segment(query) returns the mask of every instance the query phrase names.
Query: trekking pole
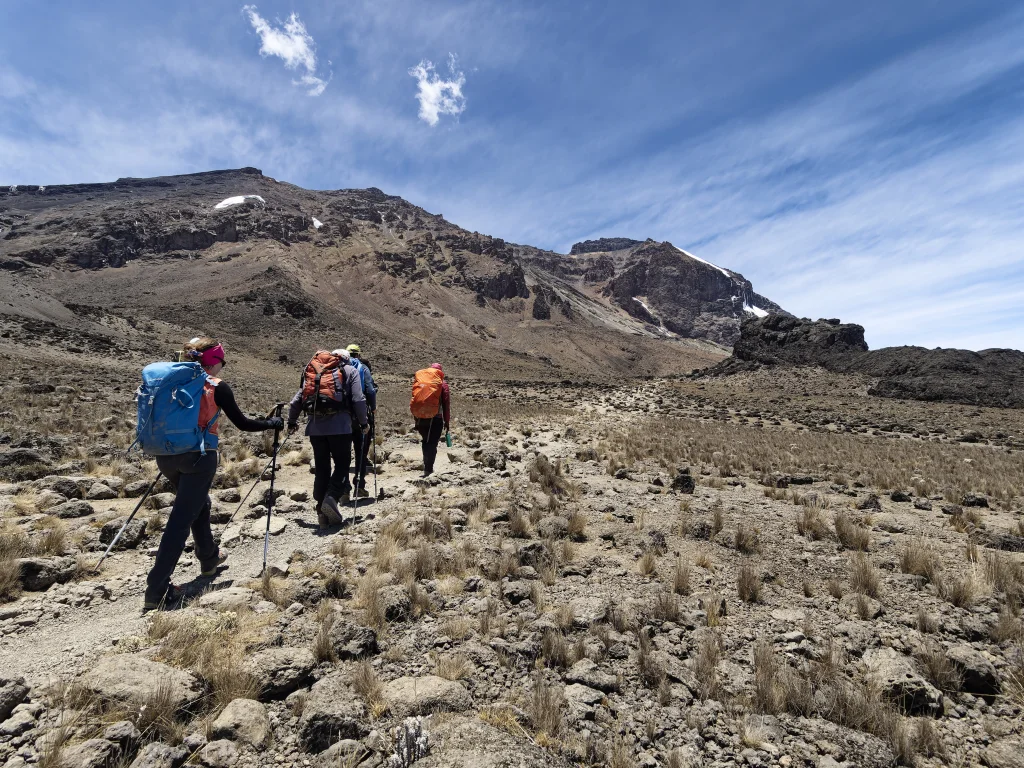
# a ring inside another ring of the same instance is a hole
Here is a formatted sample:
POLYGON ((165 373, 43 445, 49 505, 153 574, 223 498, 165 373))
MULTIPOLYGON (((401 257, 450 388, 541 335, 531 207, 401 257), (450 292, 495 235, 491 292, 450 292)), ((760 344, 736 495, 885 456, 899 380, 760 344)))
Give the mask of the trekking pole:
MULTIPOLYGON (((271 463, 271 475, 265 535, 263 555, 263 565, 260 575, 262 576, 266 571, 268 555, 270 531, 271 518, 274 502, 274 487, 276 476, 276 460, 281 443, 279 440, 281 429, 275 429, 274 433, 273 452, 271 463)), ((280 417, 284 403, 278 403, 268 416, 269 419, 272 416, 280 417)))
MULTIPOLYGON (((276 461, 274 458, 259 472, 256 479, 245 496, 242 499, 232 516, 232 519, 239 512, 242 506, 249 497, 258 484, 263 481, 263 477, 276 461)), ((288 435, 281 443, 280 447, 283 448, 292 435, 288 435)))
POLYGON ((157 483, 162 478, 162 472, 158 472, 156 477, 147 489, 140 499, 138 503, 107 548, 103 555, 96 564, 93 572, 97 574, 102 563, 110 553, 121 537, 127 526, 132 520, 152 491, 157 483))
MULTIPOLYGON (((361 467, 366 463, 363 460, 364 451, 363 448, 364 445, 361 441, 356 460, 356 470, 355 481, 353 489, 353 514, 352 523, 355 524, 355 519, 359 496, 359 484, 362 471, 361 467)), ((369 434, 369 432, 360 436, 365 440, 369 434)))
POLYGON ((378 500, 377 475, 378 469, 375 436, 375 418, 371 423, 371 438, 373 449, 374 482, 374 504, 376 504, 378 500))

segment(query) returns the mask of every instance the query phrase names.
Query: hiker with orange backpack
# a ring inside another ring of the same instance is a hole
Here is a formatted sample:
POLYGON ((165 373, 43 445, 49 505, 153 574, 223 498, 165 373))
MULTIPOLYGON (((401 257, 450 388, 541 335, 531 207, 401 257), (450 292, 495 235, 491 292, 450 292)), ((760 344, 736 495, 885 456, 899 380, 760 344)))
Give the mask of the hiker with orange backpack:
POLYGON ((150 364, 143 371, 143 383, 137 393, 138 421, 136 442, 147 455, 154 456, 161 473, 175 489, 175 498, 161 538, 154 563, 148 575, 143 610, 157 609, 179 601, 183 595, 182 590, 171 583, 171 576, 182 554, 191 530, 202 577, 216 576, 218 567, 226 561, 213 537, 210 520, 211 504, 209 493, 218 465, 219 417, 222 411, 238 429, 249 432, 283 429, 282 418, 249 419, 241 411, 228 384, 215 376, 225 367, 225 352, 221 344, 209 337, 197 337, 186 343, 175 362, 150 364))
POLYGON ((313 493, 320 530, 343 523, 340 505, 349 502, 351 492, 349 473, 351 467, 353 434, 357 428, 364 436, 369 430, 366 401, 358 372, 351 366, 349 353, 343 349, 336 349, 332 352, 318 351, 304 369, 299 389, 289 404, 288 422, 289 434, 298 430, 298 416, 304 411, 307 416, 306 435, 310 440, 314 455, 315 475, 313 493))
POLYGON ((427 477, 433 473, 439 442, 443 434, 447 434, 450 426, 450 388, 440 363, 434 363, 428 368, 415 372, 410 409, 415 419, 415 426, 422 439, 423 467, 423 477, 427 477))

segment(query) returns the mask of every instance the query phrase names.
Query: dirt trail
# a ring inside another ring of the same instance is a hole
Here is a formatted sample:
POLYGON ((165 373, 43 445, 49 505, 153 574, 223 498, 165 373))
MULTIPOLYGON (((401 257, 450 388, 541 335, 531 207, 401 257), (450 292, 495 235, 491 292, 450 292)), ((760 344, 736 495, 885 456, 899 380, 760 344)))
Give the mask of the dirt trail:
MULTIPOLYGON (((115 552, 105 561, 102 574, 79 584, 53 587, 59 592, 83 593, 95 584, 109 589, 109 598, 95 597, 86 605, 60 605, 39 593, 16 604, 28 621, 35 616, 35 624, 28 629, 0 638, 0 677, 23 676, 33 686, 56 676, 67 679, 86 669, 100 656, 118 644, 146 634, 149 618, 141 612, 145 581, 152 559, 143 549, 115 552)), ((393 460, 382 467, 377 486, 384 489, 388 497, 375 503, 368 499, 360 500, 355 529, 346 519, 346 525, 323 535, 318 531, 311 501, 304 512, 280 515, 288 523, 284 531, 270 539, 268 562, 284 562, 293 551, 302 550, 313 557, 328 550, 336 538, 375 529, 374 522, 401 508, 404 495, 422 475, 417 471, 402 469, 393 460)), ((201 579, 197 560, 187 550, 173 575, 176 584, 184 585, 190 594, 242 585, 259 577, 262 565, 263 539, 243 535, 238 545, 225 550, 229 555, 228 567, 213 579, 201 579)), ((312 477, 306 466, 283 466, 277 473, 276 487, 288 492, 312 489, 312 477)), ((419 454, 419 445, 410 438, 396 437, 386 447, 396 457, 411 459, 419 454)), ((104 503, 103 509, 127 515, 138 501, 134 499, 119 499, 104 503)), ((438 456, 439 476, 450 466, 447 449, 442 442, 438 456)), ((88 553, 88 563, 95 563, 102 553, 88 553)), ((263 481, 249 501, 270 485, 263 481)), ((148 544, 154 548, 160 539, 153 537, 148 544)), ((372 492, 373 476, 368 476, 368 484, 372 492)), ((243 529, 255 521, 243 520, 243 529)), ((216 533, 226 526, 213 526, 216 533)), ((454 447, 455 455, 465 451, 454 447)))

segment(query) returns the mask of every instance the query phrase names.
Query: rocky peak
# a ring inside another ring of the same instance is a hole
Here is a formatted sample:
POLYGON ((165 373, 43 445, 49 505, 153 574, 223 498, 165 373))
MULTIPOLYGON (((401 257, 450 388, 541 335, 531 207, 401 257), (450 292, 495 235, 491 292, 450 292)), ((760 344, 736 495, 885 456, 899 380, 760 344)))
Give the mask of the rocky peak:
POLYGON ((613 251, 626 250, 642 244, 642 241, 635 240, 628 238, 601 238, 593 240, 588 240, 575 243, 570 250, 570 255, 581 255, 593 253, 600 253, 613 251))

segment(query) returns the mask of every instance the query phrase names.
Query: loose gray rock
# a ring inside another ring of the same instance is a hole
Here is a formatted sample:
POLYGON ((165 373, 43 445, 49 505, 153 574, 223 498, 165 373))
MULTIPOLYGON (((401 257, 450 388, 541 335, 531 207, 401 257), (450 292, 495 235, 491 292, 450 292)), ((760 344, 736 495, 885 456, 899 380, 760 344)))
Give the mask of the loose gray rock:
POLYGON ((30 689, 25 683, 24 677, 16 678, 0 678, 0 721, 5 720, 10 717, 15 707, 26 699, 30 689))
POLYGON ((245 606, 250 606, 256 602, 256 594, 252 589, 245 587, 234 586, 223 589, 216 589, 201 596, 198 602, 199 607, 212 609, 218 611, 233 611, 245 606))
POLYGON ((365 716, 365 706, 349 685, 346 675, 335 673, 314 684, 305 702, 298 726, 300 744, 308 752, 320 753, 340 739, 358 739, 366 735, 367 730, 362 723, 365 716))
POLYGON ((915 671, 909 659, 890 648, 879 648, 867 651, 864 656, 868 682, 877 686, 883 696, 891 701, 907 715, 916 715, 937 711, 941 705, 942 694, 915 671))
POLYGON ((416 768, 453 768, 457 766, 479 768, 552 768, 562 763, 552 758, 552 753, 530 742, 515 737, 474 717, 459 717, 444 721, 430 731, 431 742, 433 746, 430 754, 415 763, 416 768))
POLYGON ((17 736, 30 730, 36 726, 36 719, 27 711, 23 710, 13 714, 8 718, 0 722, 0 736, 5 736, 10 737, 17 736))
POLYGON ((265 706, 257 701, 249 699, 235 699, 229 703, 213 723, 211 731, 213 739, 228 739, 246 744, 260 750, 268 746, 271 735, 270 719, 265 706))
POLYGON ((163 743, 155 742, 147 745, 142 749, 131 764, 130 768, 179 768, 189 756, 188 752, 183 746, 173 747, 163 743))
POLYGON ((238 750, 234 742, 224 739, 220 739, 209 743, 199 751, 200 762, 209 768, 229 768, 238 760, 238 750))
POLYGON ((332 647, 338 658, 342 660, 362 658, 376 653, 378 648, 376 633, 371 629, 351 622, 339 617, 335 620, 330 629, 328 635, 332 647))
POLYGON ((144 704, 157 690, 157 686, 166 686, 169 700, 177 711, 188 711, 198 703, 204 694, 204 688, 196 676, 187 671, 154 661, 137 654, 120 654, 104 657, 89 671, 79 678, 79 683, 85 690, 93 692, 105 702, 135 709, 144 704))
POLYGON ((384 685, 384 698, 388 703, 390 711, 398 717, 429 714, 436 712, 462 712, 473 706, 473 699, 469 692, 459 683, 431 675, 419 677, 401 677, 384 685))
POLYGON ((578 683, 600 691, 609 692, 617 691, 619 686, 616 676, 608 673, 602 672, 596 663, 587 657, 576 662, 565 674, 565 680, 570 683, 578 683))
MULTIPOLYGON (((146 533, 146 521, 137 519, 133 519, 126 527, 124 532, 119 540, 115 550, 134 549, 144 540, 146 533)), ((124 518, 106 522, 100 532, 100 542, 104 544, 110 544, 124 523, 124 518)))
POLYGON ((265 649, 254 654, 246 661, 246 669, 260 685, 260 701, 266 701, 280 698, 301 687, 308 685, 311 679, 310 675, 316 663, 315 658, 310 650, 304 648, 283 647, 265 649))
POLYGON ((69 519, 78 518, 94 514, 94 508, 88 501, 80 500, 71 500, 58 505, 51 509, 50 513, 62 519, 69 519))
POLYGON ((142 735, 138 728, 130 721, 119 721, 108 726, 103 733, 103 738, 107 740, 115 743, 125 752, 129 752, 140 743, 142 739, 142 735))
POLYGON ((407 590, 401 586, 393 585, 382 587, 378 590, 379 599, 384 616, 387 621, 402 621, 409 617, 411 610, 411 602, 407 590))
POLYGON ((86 491, 85 496, 87 500, 93 501, 108 500, 117 498, 117 492, 108 486, 102 483, 96 482, 86 491))
POLYGON ((950 647, 945 653, 948 659, 961 675, 961 690, 978 696, 989 697, 998 695, 1001 689, 1000 679, 992 663, 979 652, 970 646, 962 644, 950 647))
POLYGON ((21 584, 27 591, 44 591, 54 584, 67 582, 73 578, 77 570, 77 561, 70 557, 31 557, 29 558, 19 558, 21 584))
POLYGON ((118 745, 105 739, 93 738, 64 749, 61 754, 59 763, 62 768, 107 768, 114 763, 120 752, 118 745))
POLYGON ((1016 738, 1009 738, 996 741, 986 749, 982 756, 983 764, 992 768, 1024 768, 1024 740, 1016 738))

